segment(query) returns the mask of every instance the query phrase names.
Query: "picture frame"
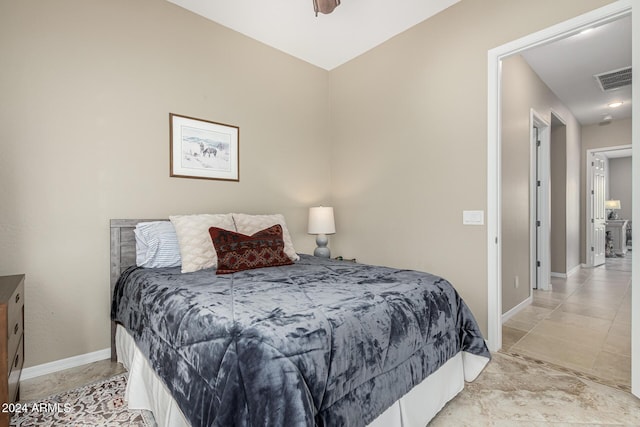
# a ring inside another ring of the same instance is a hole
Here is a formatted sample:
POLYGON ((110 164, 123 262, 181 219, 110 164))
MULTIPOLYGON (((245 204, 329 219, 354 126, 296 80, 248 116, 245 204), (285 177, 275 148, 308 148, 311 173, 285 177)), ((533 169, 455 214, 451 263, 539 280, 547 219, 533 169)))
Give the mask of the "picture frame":
POLYGON ((170 113, 170 177, 234 181, 239 181, 239 127, 235 126, 177 114, 170 113))

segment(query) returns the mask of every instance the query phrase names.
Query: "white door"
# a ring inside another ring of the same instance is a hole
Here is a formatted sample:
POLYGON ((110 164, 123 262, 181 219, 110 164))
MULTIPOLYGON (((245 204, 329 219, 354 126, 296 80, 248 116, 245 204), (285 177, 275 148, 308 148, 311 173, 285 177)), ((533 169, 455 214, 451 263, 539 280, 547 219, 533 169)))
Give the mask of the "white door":
POLYGON ((592 153, 591 170, 592 179, 591 200, 591 209, 592 243, 591 250, 593 258, 593 267, 605 264, 605 246, 606 236, 605 189, 606 163, 604 155, 596 153, 592 153))
POLYGON ((536 149, 535 162, 536 176, 535 174, 536 219, 536 238, 535 242, 536 246, 536 280, 534 284, 535 289, 546 289, 545 284, 549 282, 550 278, 545 277, 545 269, 543 265, 543 261, 545 256, 545 249, 544 245, 545 241, 545 229, 543 226, 545 215, 545 201, 543 187, 544 180, 542 166, 543 153, 540 129, 536 126, 533 127, 536 149))
POLYGON ((530 238, 532 242, 531 253, 531 264, 530 268, 532 273, 531 281, 533 289, 546 290, 551 289, 550 222, 551 215, 550 194, 550 126, 543 118, 532 109, 531 113, 531 154, 532 158, 531 173, 530 203, 532 207, 531 216, 530 238))

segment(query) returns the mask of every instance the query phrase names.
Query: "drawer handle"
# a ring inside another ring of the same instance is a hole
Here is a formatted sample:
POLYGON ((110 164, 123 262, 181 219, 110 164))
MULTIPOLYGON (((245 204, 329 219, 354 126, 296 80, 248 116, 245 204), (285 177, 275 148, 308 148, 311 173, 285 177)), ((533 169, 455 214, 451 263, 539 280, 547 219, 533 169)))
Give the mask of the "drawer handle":
POLYGON ((19 329, 19 323, 16 323, 14 327, 14 335, 17 334, 17 333, 19 329))
POLYGON ((17 367, 18 366, 19 358, 19 353, 17 354, 16 355, 14 363, 14 367, 17 367))
POLYGON ((20 293, 16 294, 15 303, 18 303, 20 299, 20 294, 18 294, 20 293))

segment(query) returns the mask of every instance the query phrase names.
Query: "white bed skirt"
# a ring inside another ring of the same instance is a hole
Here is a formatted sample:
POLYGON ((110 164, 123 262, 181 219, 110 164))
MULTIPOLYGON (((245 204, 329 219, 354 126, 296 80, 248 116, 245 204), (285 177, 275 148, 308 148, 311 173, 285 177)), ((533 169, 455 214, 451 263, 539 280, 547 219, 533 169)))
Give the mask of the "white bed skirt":
MULTIPOLYGON (((489 360, 466 352, 460 352, 395 403, 371 423, 368 427, 424 427, 443 408, 445 404, 463 389, 465 381, 474 381, 489 360)), ((149 362, 138 348, 134 340, 122 326, 118 324, 116 332, 116 345, 118 361, 122 363, 129 372, 125 398, 130 409, 144 409, 152 411, 159 427, 188 427, 189 424, 163 382, 153 370, 149 362)))

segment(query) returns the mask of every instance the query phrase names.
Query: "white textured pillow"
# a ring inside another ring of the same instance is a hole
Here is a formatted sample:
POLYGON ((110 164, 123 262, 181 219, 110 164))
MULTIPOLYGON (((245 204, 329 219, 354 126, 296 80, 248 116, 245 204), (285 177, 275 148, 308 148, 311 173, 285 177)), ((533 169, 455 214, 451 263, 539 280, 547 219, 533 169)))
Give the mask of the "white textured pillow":
POLYGON ((295 250, 289 233, 286 224, 284 216, 282 214, 260 215, 239 214, 233 213, 233 218, 238 233, 248 235, 252 235, 259 231, 278 224, 282 227, 284 244, 284 251, 292 261, 296 261, 300 259, 295 250))
POLYGON ((174 225, 178 239, 182 261, 182 273, 192 272, 211 267, 217 267, 217 255, 212 242, 209 232, 209 227, 217 227, 231 231, 236 231, 232 215, 230 214, 202 214, 198 215, 184 215, 170 216, 170 221, 174 225))
POLYGON ((148 268, 175 267, 181 265, 181 259, 179 245, 174 227, 170 221, 154 221, 152 222, 142 222, 137 224, 134 232, 136 243, 136 265, 148 268))

